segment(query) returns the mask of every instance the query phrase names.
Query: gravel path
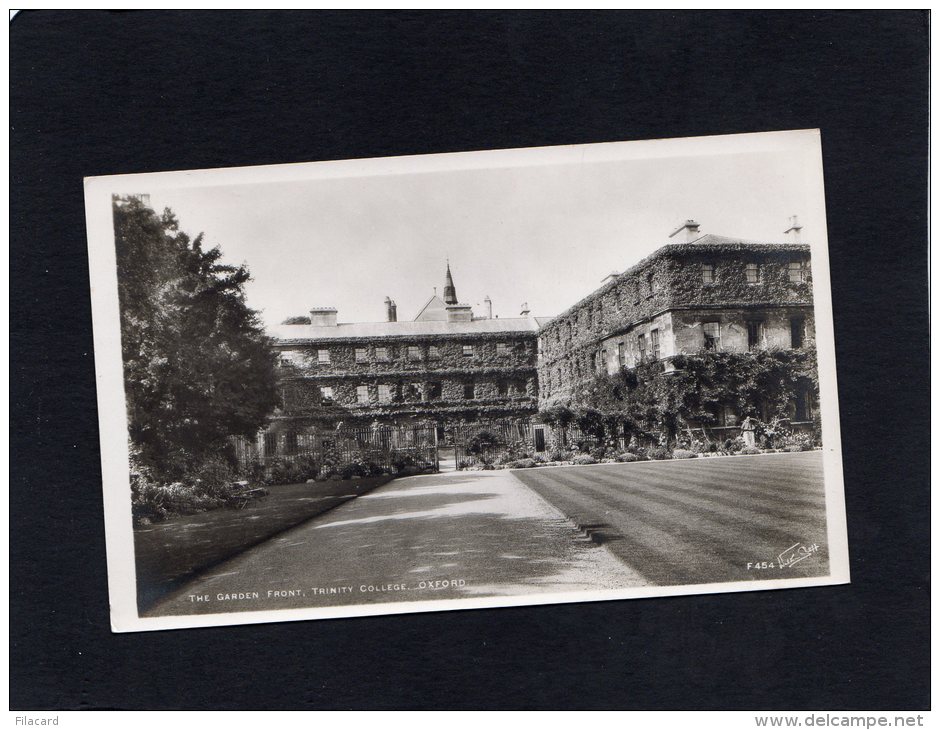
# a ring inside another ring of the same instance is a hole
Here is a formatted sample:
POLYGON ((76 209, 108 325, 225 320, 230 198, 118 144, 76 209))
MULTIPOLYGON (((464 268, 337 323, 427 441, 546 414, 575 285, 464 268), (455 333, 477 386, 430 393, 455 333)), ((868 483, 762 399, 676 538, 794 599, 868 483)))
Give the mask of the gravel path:
POLYGON ((341 506, 212 569, 158 604, 145 615, 154 616, 429 600, 629 588, 645 585, 645 580, 618 560, 606 547, 595 544, 565 516, 506 471, 426 475, 397 480, 341 506))

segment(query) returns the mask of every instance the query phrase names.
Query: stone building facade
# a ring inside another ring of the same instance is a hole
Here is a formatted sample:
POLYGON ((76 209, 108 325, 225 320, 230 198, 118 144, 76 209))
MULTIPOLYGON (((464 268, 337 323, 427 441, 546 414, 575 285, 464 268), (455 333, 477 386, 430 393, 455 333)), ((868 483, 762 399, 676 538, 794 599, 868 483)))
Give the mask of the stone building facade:
MULTIPOLYGON (((601 287, 555 318, 531 316, 526 305, 518 318, 493 318, 489 297, 484 300, 484 311, 475 315, 469 305, 459 303, 448 264, 442 297, 433 294, 411 321, 398 321, 396 303, 386 296, 386 322, 340 323, 335 308, 314 308, 308 316, 291 318, 271 332, 280 357, 281 404, 265 437, 265 453, 283 450, 282 441, 339 427, 434 425, 440 438, 455 424, 517 427, 540 450, 545 448, 547 431, 538 422, 538 412, 556 405, 577 406, 573 399, 580 388, 602 373, 610 374, 651 361, 661 361, 666 372, 675 356, 694 353, 814 348, 815 342, 810 247, 795 240, 784 243, 762 243, 699 233, 698 224, 690 220, 671 234, 678 238, 620 274, 609 275, 601 287)), ((795 417, 811 418, 812 399, 795 406, 795 417)), ((735 415, 722 415, 722 426, 735 426, 735 415)), ((796 221, 787 234, 798 236, 796 221)))
MULTIPOLYGON (((268 433, 314 433, 338 427, 361 427, 382 424, 398 426, 435 426, 443 438, 446 427, 455 423, 525 421, 535 414, 538 406, 537 335, 541 321, 525 312, 517 318, 493 318, 487 298, 483 315, 475 316, 470 305, 459 303, 448 264, 443 299, 434 293, 413 321, 397 321, 397 304, 386 297, 386 321, 371 323, 340 323, 335 308, 314 308, 308 317, 294 317, 271 331, 280 360, 281 402, 268 433)), ((269 435, 268 452, 275 450, 269 435)))
MULTIPOLYGON (((546 324, 540 331, 540 357, 538 371, 541 408, 570 403, 577 390, 601 372, 611 373, 653 360, 662 361, 666 371, 675 355, 714 351, 744 352, 762 349, 809 349, 815 346, 810 246, 794 241, 787 243, 759 243, 709 234, 700 236, 697 223, 689 221, 671 234, 685 239, 658 250, 621 274, 610 275, 601 287, 546 324)), ((810 403, 799 404, 799 416, 806 418, 810 403)), ((797 236, 800 228, 794 223, 788 234, 797 236)))

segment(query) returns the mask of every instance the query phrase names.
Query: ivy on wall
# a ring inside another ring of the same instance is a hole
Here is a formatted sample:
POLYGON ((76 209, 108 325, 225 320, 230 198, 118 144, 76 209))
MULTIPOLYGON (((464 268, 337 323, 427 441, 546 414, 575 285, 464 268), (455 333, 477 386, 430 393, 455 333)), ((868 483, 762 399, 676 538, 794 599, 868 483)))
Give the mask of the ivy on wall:
POLYGON ((623 370, 613 375, 597 375, 575 392, 569 404, 556 406, 553 412, 545 411, 540 415, 557 423, 561 410, 587 433, 620 427, 639 434, 663 433, 672 441, 680 429, 696 425, 719 425, 721 409, 728 406, 741 418, 751 416, 763 421, 791 419, 793 405, 800 391, 818 399, 818 374, 815 349, 738 353, 724 352, 677 356, 671 360, 669 369, 660 361, 643 364, 632 370, 623 370))
POLYGON ((774 306, 812 304, 811 273, 809 267, 809 245, 748 243, 694 244, 673 244, 660 249, 547 324, 541 332, 543 358, 542 365, 547 366, 581 348, 592 345, 597 339, 616 334, 664 310, 677 307, 749 304, 758 303, 774 306), (789 281, 787 266, 792 261, 803 261, 805 281, 796 283, 789 281), (748 263, 759 264, 759 283, 749 284, 745 270, 748 263), (714 274, 712 283, 704 283, 701 264, 712 264, 714 274))

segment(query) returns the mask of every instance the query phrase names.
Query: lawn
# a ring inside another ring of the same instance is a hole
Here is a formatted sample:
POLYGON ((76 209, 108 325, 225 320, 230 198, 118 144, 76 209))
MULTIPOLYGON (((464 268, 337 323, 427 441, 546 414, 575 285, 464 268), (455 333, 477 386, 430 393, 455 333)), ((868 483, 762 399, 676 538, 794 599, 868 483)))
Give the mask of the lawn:
POLYGON ((516 470, 512 474, 557 508, 654 585, 675 585, 827 575, 828 569, 825 505, 821 452, 795 453, 574 467, 516 470))
POLYGON ((143 611, 164 595, 177 588, 200 572, 305 521, 390 481, 390 475, 334 481, 271 486, 267 497, 242 509, 224 508, 135 528, 134 535, 139 611, 143 611))

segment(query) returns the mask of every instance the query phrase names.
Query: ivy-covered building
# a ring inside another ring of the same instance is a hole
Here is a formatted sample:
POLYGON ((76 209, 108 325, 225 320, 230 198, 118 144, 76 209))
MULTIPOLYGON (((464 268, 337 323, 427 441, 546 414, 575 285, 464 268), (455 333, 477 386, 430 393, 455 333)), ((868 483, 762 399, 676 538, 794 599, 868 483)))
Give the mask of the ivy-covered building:
POLYGON ((537 358, 537 332, 545 320, 531 316, 525 307, 518 318, 493 318, 489 299, 484 299, 484 311, 474 315, 471 305, 459 303, 448 264, 442 297, 433 294, 411 321, 398 321, 396 303, 386 296, 386 321, 369 323, 342 323, 335 308, 313 308, 308 316, 292 318, 271 331, 280 360, 281 405, 269 431, 268 453, 276 448, 273 434, 309 433, 342 425, 350 427, 384 424, 400 426, 433 425, 441 429, 454 423, 526 420, 536 413, 538 404, 537 358))
MULTIPOLYGON (((620 274, 611 274, 601 287, 547 323, 540 333, 541 355, 538 372, 541 408, 578 404, 579 393, 600 373, 612 374, 657 361, 662 363, 660 370, 668 374, 678 356, 714 353, 740 353, 789 350, 815 351, 815 337, 810 246, 798 242, 800 228, 795 219, 787 233, 793 240, 783 243, 761 243, 699 232, 699 224, 690 220, 670 234, 679 242, 666 245, 620 274)), ((793 421, 812 421, 814 402, 812 387, 798 387, 792 406, 793 421)), ((742 415, 729 403, 716 414, 717 426, 735 426, 742 415)))
MULTIPOLYGON (((398 321, 396 303, 386 296, 386 322, 340 323, 334 307, 313 308, 308 316, 291 318, 271 332, 280 360, 281 405, 259 447, 267 454, 290 453, 299 436, 321 434, 336 427, 435 426, 439 438, 454 435, 453 427, 483 428, 526 439, 537 452, 551 447, 554 440, 547 415, 559 407, 583 412, 598 407, 584 398, 601 376, 633 373, 652 378, 680 371, 708 379, 709 357, 722 373, 713 377, 726 383, 696 401, 698 424, 733 430, 745 415, 772 416, 748 406, 754 399, 735 371, 748 363, 733 361, 735 354, 749 353, 762 364, 751 375, 774 391, 775 409, 785 400, 789 421, 799 424, 813 421, 816 394, 809 370, 815 368, 815 340, 810 246, 798 242, 800 228, 794 219, 789 242, 763 243, 700 233, 696 221, 688 221, 671 234, 678 242, 666 245, 622 273, 610 275, 598 289, 554 318, 531 316, 525 304, 519 318, 494 318, 488 297, 481 313, 459 302, 448 264, 442 298, 435 291, 411 321, 398 321), (770 380, 783 377, 793 382, 777 389, 770 380), (692 364, 689 356, 707 360, 692 364)), ((672 430, 677 418, 661 400, 667 391, 651 387, 639 409, 660 414, 637 430, 647 434, 672 430)), ((617 436, 626 437, 629 429, 624 425, 617 436)), ((679 414, 687 426, 692 418, 679 414)))

